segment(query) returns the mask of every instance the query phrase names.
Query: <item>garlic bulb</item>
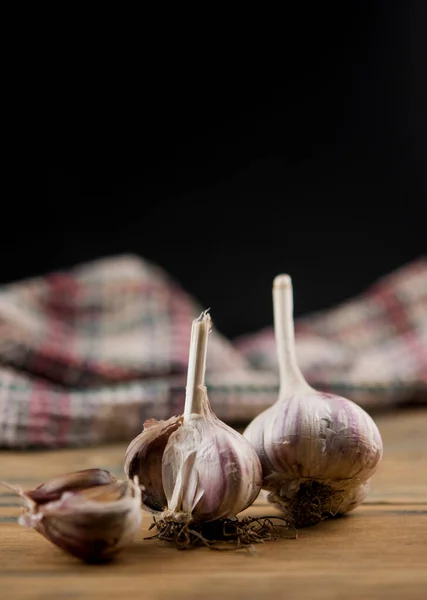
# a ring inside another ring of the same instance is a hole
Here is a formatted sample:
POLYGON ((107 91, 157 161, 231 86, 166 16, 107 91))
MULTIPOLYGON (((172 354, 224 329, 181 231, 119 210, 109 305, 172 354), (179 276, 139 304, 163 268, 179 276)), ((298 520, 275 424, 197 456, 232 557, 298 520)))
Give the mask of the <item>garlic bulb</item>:
POLYGON ((2 482, 6 486, 16 492, 25 502, 24 512, 18 520, 21 525, 33 528, 54 544, 63 550, 87 562, 97 562, 109 559, 132 541, 140 528, 142 519, 141 502, 141 489, 136 481, 118 481, 107 471, 100 469, 89 469, 67 474, 42 484, 33 490, 25 491, 18 487, 2 482))
POLYGON ((212 411, 204 384, 208 335, 211 325, 210 317, 205 311, 192 325, 184 414, 165 421, 148 420, 144 424, 144 430, 130 444, 126 452, 125 471, 129 478, 137 475, 144 488, 143 504, 146 509, 159 514, 164 519, 183 523, 193 521, 201 522, 232 518, 252 504, 261 489, 262 476, 260 462, 252 446, 237 432, 219 420, 212 411))
POLYGON ((339 396, 314 390, 305 380, 296 362, 293 317, 292 283, 289 275, 280 275, 275 278, 273 288, 274 324, 280 375, 280 392, 276 403, 256 417, 246 429, 243 435, 254 447, 261 461, 263 472, 263 488, 269 491, 268 500, 279 506, 292 524, 298 527, 313 524, 325 518, 350 511, 363 501, 368 490, 369 482, 381 459, 383 450, 381 437, 377 427, 369 415, 360 407, 351 401, 339 396))

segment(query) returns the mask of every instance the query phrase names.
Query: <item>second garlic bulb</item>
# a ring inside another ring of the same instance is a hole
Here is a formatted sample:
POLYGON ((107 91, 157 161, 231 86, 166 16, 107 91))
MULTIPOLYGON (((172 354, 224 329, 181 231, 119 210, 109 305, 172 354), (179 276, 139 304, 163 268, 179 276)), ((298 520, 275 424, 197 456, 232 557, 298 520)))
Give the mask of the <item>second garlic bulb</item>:
POLYGON ((256 449, 263 468, 263 488, 269 491, 269 500, 280 507, 291 523, 298 527, 314 524, 327 517, 348 512, 362 502, 366 495, 370 479, 381 460, 383 449, 380 433, 372 418, 360 407, 346 398, 317 391, 306 382, 296 362, 294 336, 292 286, 290 277, 282 274, 274 280, 273 295, 275 331, 280 373, 280 392, 277 402, 254 419, 245 430, 244 435, 256 449))

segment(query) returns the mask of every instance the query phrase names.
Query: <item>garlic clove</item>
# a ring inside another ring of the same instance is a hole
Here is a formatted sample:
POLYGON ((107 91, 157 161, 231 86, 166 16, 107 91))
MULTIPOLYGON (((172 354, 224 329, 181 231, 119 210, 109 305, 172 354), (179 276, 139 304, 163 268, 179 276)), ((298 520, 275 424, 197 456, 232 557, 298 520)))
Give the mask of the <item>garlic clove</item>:
POLYGON ((249 424, 244 433, 257 452, 263 468, 263 488, 269 491, 269 500, 279 506, 296 526, 309 525, 329 516, 353 510, 366 496, 369 481, 381 460, 383 451, 381 436, 372 418, 360 407, 348 399, 335 395, 316 391, 305 380, 296 362, 293 317, 292 283, 289 275, 280 275, 274 280, 273 289, 274 324, 280 376, 280 390, 277 402, 259 415, 249 424))
POLYGON ((24 501, 25 505, 24 511, 18 521, 21 525, 33 528, 51 542, 66 552, 86 562, 98 562, 110 559, 133 540, 140 528, 142 519, 141 504, 141 489, 137 481, 117 481, 105 471, 104 473, 69 474, 40 486, 34 490, 27 492, 16 486, 3 484, 16 492, 24 501), (48 492, 40 497, 40 503, 36 500, 42 487, 48 492), (83 482, 83 489, 76 489, 76 483, 80 478, 83 482), (91 477, 98 482, 93 486, 86 485, 91 477), (103 478, 110 481, 103 484, 98 481, 103 478), (67 489, 66 479, 70 480, 70 488, 67 489), (53 493, 53 489, 56 494, 53 500, 53 493))
POLYGON ((167 501, 162 482, 162 456, 171 434, 182 425, 182 416, 175 416, 165 421, 161 420, 150 419, 145 421, 143 430, 129 445, 126 451, 124 469, 127 476, 132 479, 136 475, 143 487, 142 500, 144 508, 152 512, 163 511, 167 506, 167 501))

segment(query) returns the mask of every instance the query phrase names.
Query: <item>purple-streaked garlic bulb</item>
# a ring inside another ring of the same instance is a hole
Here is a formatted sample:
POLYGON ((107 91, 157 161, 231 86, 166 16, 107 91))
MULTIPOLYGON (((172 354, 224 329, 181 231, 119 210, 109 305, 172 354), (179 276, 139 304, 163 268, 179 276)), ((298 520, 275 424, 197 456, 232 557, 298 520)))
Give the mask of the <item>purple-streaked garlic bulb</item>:
POLYGON ((205 311, 192 325, 185 403, 184 414, 165 421, 147 420, 143 431, 130 444, 126 452, 125 471, 130 479, 137 475, 143 488, 143 506, 151 512, 157 513, 162 519, 179 522, 204 522, 232 518, 252 504, 261 490, 262 474, 260 462, 254 449, 243 436, 217 418, 211 409, 204 383, 208 336, 211 326, 210 316, 205 311))
POLYGON ((63 475, 40 485, 33 490, 25 491, 19 487, 4 482, 0 482, 20 496, 26 504, 23 513, 18 520, 19 524, 33 528, 51 542, 66 552, 87 562, 100 562, 108 560, 133 541, 141 526, 142 517, 141 504, 141 489, 137 481, 118 481, 108 471, 101 469, 88 469, 63 475))
POLYGON ((348 399, 333 394, 316 391, 305 380, 297 364, 295 350, 292 283, 289 275, 280 275, 275 278, 273 288, 274 325, 280 376, 280 390, 278 400, 254 419, 246 429, 243 435, 254 447, 260 459, 263 470, 263 489, 269 490, 268 500, 278 506, 293 525, 300 527, 314 524, 326 518, 351 511, 365 499, 370 479, 382 458, 383 446, 379 430, 370 416, 360 407, 348 399))

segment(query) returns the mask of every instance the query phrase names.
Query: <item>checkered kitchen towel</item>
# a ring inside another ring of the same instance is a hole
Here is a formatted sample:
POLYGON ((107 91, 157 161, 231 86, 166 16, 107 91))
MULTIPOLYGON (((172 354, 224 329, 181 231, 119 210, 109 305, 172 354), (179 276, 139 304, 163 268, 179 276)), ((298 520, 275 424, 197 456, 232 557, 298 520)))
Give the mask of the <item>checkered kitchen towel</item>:
MULTIPOLYGON (((21 448, 89 445, 111 441, 128 441, 139 432, 146 417, 167 418, 182 411, 191 322, 204 309, 161 269, 138 257, 125 255, 84 264, 64 273, 57 273, 4 286, 0 290, 0 447, 21 448)), ((414 400, 427 401, 427 260, 421 259, 381 280, 362 296, 330 310, 297 321, 297 353, 301 367, 310 382, 321 389, 343 394, 369 409, 414 400)), ((207 367, 207 382, 211 402, 218 417, 230 423, 245 423, 277 399, 278 381, 273 332, 271 328, 258 333, 242 337, 233 344, 214 329, 210 337, 207 367)))

